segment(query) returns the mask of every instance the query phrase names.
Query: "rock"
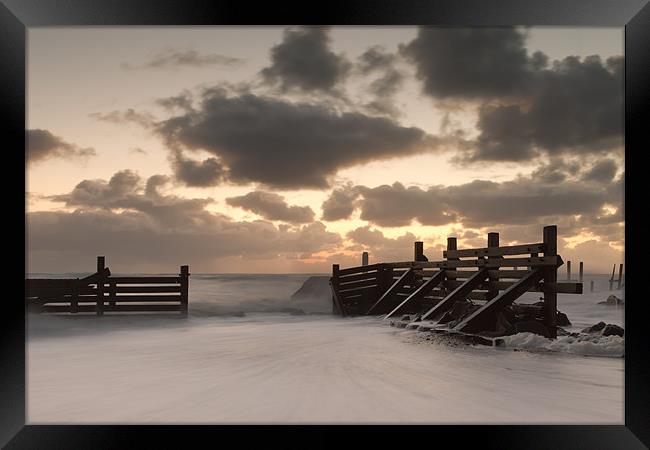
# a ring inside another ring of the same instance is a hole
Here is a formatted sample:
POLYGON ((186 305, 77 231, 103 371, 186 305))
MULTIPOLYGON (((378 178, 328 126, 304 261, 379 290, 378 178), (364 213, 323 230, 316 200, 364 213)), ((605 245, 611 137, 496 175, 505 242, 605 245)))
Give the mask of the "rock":
POLYGON ((559 311, 557 313, 557 322, 556 322, 558 326, 570 326, 572 325, 568 318, 566 314, 559 311))
POLYGON ((557 336, 569 336, 573 334, 562 328, 558 326, 557 329, 557 336))
POLYGON ((624 329, 621 327, 617 325, 613 324, 608 324, 603 328, 602 332, 602 336, 610 336, 614 335, 622 337, 624 336, 624 329))
POLYGON ((400 320, 403 321, 410 321, 411 319, 412 318, 408 315, 403 315, 400 320))
POLYGON ((537 321, 523 321, 515 323, 515 329, 516 333, 527 332, 538 334, 548 338, 550 334, 548 330, 544 325, 537 321))
POLYGON ((600 322, 590 327, 588 327, 582 330, 583 333, 598 333, 602 331, 605 327, 606 326, 605 322, 600 322))
POLYGON ((302 309, 309 312, 332 312, 333 307, 332 302, 332 295, 329 283, 329 276, 310 276, 298 290, 291 295, 291 300, 294 305, 298 306, 302 309))

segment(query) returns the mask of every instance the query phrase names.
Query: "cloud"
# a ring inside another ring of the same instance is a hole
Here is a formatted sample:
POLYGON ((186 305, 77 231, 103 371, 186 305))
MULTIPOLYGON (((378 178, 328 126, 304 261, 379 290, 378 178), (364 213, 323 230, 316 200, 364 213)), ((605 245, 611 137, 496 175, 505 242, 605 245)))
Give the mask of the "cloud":
POLYGON ((94 112, 87 115, 96 120, 120 125, 130 123, 134 123, 144 128, 152 128, 156 122, 156 118, 151 114, 147 112, 141 112, 130 108, 124 111, 115 110, 107 113, 94 112))
POLYGON ((180 150, 204 150, 215 155, 228 171, 229 181, 236 183, 256 182, 270 187, 282 189, 309 188, 323 189, 329 186, 329 178, 341 169, 372 161, 401 157, 441 149, 450 143, 449 139, 430 136, 419 128, 402 126, 388 118, 367 116, 356 112, 338 112, 324 105, 288 102, 278 99, 248 94, 229 96, 221 89, 212 89, 203 94, 200 108, 158 123, 156 129, 171 149, 180 150))
POLYGON ((396 68, 397 62, 397 55, 387 52, 382 46, 373 46, 368 49, 358 58, 357 69, 363 76, 368 77, 372 75, 379 74, 380 76, 372 81, 368 86, 368 91, 376 98, 364 105, 371 112, 396 116, 398 115, 398 111, 394 104, 393 98, 402 86, 405 77, 403 73, 396 68))
POLYGON ((346 78, 351 66, 344 56, 333 53, 330 49, 329 27, 299 27, 295 28, 287 28, 284 33, 282 42, 271 48, 271 64, 260 72, 266 84, 277 86, 283 92, 295 89, 307 92, 314 90, 325 91, 333 91, 338 84, 346 78))
POLYGON ((348 219, 353 213, 355 209, 355 202, 360 194, 356 188, 351 184, 333 190, 327 199, 322 203, 322 220, 333 221, 348 219))
MULTIPOLYGON (((528 176, 520 176, 511 181, 499 182, 479 180, 453 186, 407 187, 398 182, 375 187, 359 186, 341 188, 342 192, 350 193, 346 201, 340 201, 345 213, 338 216, 342 219, 349 218, 352 210, 360 209, 360 218, 374 225, 384 227, 398 227, 409 226, 416 222, 425 226, 460 225, 464 228, 477 229, 495 227, 518 230, 512 234, 527 235, 529 229, 537 233, 540 226, 552 223, 561 224, 568 236, 592 232, 599 236, 620 240, 620 224, 623 220, 622 207, 622 177, 609 183, 600 178, 597 182, 584 183, 579 172, 569 178, 560 172, 564 178, 559 183, 555 179, 555 175, 544 177, 535 172, 528 176), (611 207, 618 209, 613 213, 611 207)), ((570 162, 563 168, 572 167, 570 162)))
POLYGON ((607 183, 611 182, 614 178, 618 169, 616 161, 610 158, 606 158, 597 162, 584 174, 583 179, 586 181, 593 181, 603 183, 607 183))
POLYGON ((532 59, 528 57, 525 45, 525 33, 515 28, 483 28, 420 27, 416 38, 408 44, 400 46, 400 52, 415 65, 417 77, 422 81, 424 93, 436 98, 479 99, 516 95, 527 87, 533 68, 544 65, 544 58, 539 54, 532 59))
POLYGON ((148 154, 146 150, 145 150, 140 147, 133 147, 129 149, 129 153, 133 154, 137 154, 146 155, 148 154))
POLYGON ((26 133, 27 144, 26 149, 26 157, 28 164, 32 164, 53 158, 70 159, 79 158, 83 158, 96 155, 94 148, 83 148, 64 140, 60 137, 53 134, 49 131, 44 129, 28 129, 26 133))
POLYGON ((221 183, 225 177, 226 172, 220 161, 213 157, 210 157, 202 161, 198 161, 185 158, 179 153, 173 160, 173 168, 176 178, 187 186, 194 187, 208 187, 217 185, 221 183))
POLYGON ((369 251, 374 262, 404 261, 412 259, 413 255, 413 246, 415 241, 420 239, 412 233, 408 232, 396 238, 388 238, 379 230, 373 229, 369 226, 363 226, 355 229, 347 233, 346 237, 353 242, 360 245, 365 249, 369 251))
POLYGON ((254 191, 242 196, 232 197, 226 198, 226 203, 231 206, 238 207, 252 212, 259 215, 268 220, 277 220, 292 223, 308 223, 314 221, 314 211, 308 206, 289 206, 286 202, 283 196, 273 193, 261 191, 254 191))
POLYGON ((550 64, 547 56, 540 52, 529 55, 526 48, 526 32, 517 28, 462 28, 421 27, 416 38, 409 43, 400 47, 400 53, 415 65, 417 77, 422 81, 423 92, 436 99, 454 102, 471 102, 479 106, 477 125, 479 135, 471 151, 455 157, 455 161, 462 164, 484 161, 528 161, 542 156, 575 155, 582 156, 622 149, 623 103, 623 58, 619 56, 602 61, 598 55, 582 58, 570 56, 550 64))
POLYGON ((598 56, 591 56, 581 60, 576 57, 568 57, 554 65, 551 69, 539 72, 524 101, 516 104, 502 105, 484 105, 480 108, 477 126, 480 131, 475 148, 468 158, 472 160, 513 161, 528 160, 543 154, 552 155, 572 154, 577 155, 601 154, 616 149, 622 149, 623 103, 623 86, 622 73, 617 69, 620 58, 609 59, 604 65, 598 56))
POLYGON ((133 171, 125 170, 117 173, 109 180, 83 180, 70 193, 50 197, 51 200, 64 203, 74 211, 42 211, 27 213, 30 270, 40 267, 49 270, 78 270, 86 266, 99 254, 105 254, 110 262, 126 270, 133 267, 147 267, 151 270, 169 269, 185 263, 208 268, 219 258, 267 259, 308 257, 312 254, 335 248, 342 242, 339 234, 328 231, 322 223, 316 222, 297 227, 283 226, 277 227, 267 221, 236 221, 225 215, 205 210, 212 200, 199 198, 185 198, 164 194, 160 190, 171 181, 168 176, 156 175, 144 180, 133 171), (65 265, 57 264, 52 255, 59 259, 64 255, 65 265))
POLYGON ((227 66, 238 66, 242 64, 244 60, 237 58, 211 53, 202 54, 194 50, 184 50, 168 48, 156 54, 149 60, 140 64, 122 63, 121 67, 126 70, 151 69, 175 69, 183 67, 202 68, 216 65, 227 66))

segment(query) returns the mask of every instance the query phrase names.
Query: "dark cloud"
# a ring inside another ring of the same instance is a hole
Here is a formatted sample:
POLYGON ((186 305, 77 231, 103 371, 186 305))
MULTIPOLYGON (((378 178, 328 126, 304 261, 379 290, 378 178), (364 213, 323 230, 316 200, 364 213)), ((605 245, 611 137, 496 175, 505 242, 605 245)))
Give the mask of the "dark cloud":
POLYGON ((220 161, 213 157, 210 157, 202 161, 193 160, 184 157, 179 153, 173 160, 173 168, 176 178, 188 186, 193 187, 208 187, 217 185, 221 183, 225 177, 226 172, 220 161))
POLYGON ((341 220, 350 218, 355 209, 355 202, 361 193, 352 185, 348 183, 348 185, 333 190, 327 199, 322 203, 322 220, 331 221, 341 220))
MULTIPOLYGON (((501 229, 517 229, 518 235, 527 235, 523 229, 538 233, 540 226, 552 223, 561 224, 568 237, 584 232, 594 232, 600 236, 609 236, 620 232, 619 225, 623 221, 622 206, 622 178, 610 183, 600 179, 598 183, 584 183, 577 174, 558 182, 551 176, 544 177, 535 172, 529 176, 521 176, 511 181, 501 182, 478 180, 456 186, 406 187, 400 183, 375 187, 355 186, 354 190, 360 197, 343 204, 349 207, 360 210, 360 218, 378 226, 387 227, 409 226, 416 222, 420 224, 434 226, 460 224, 463 228, 480 229, 487 227, 497 227, 501 229), (610 206, 619 209, 612 214, 610 206)), ((571 168, 573 164, 567 163, 563 168, 571 168)))
POLYGON ((231 206, 238 207, 255 213, 268 220, 277 220, 296 224, 299 223, 308 223, 314 221, 314 211, 308 206, 289 206, 283 196, 273 193, 261 191, 254 191, 242 196, 232 197, 226 199, 226 203, 231 206))
POLYGON ((26 133, 27 144, 26 149, 26 157, 28 164, 31 164, 53 158, 73 159, 94 156, 96 153, 93 148, 82 148, 59 137, 44 129, 28 129, 26 133))
POLYGON ((426 191, 418 187, 406 187, 397 181, 391 186, 385 185, 374 188, 370 188, 363 186, 356 186, 362 197, 358 202, 361 213, 361 219, 380 226, 390 227, 409 226, 414 219, 425 225, 441 225, 456 221, 455 217, 441 200, 440 187, 433 187, 426 191))
POLYGON ((182 111, 191 110, 192 108, 192 99, 190 93, 185 93, 177 95, 159 99, 155 102, 161 106, 166 109, 171 110, 177 109, 182 111))
POLYGON ((603 183, 607 183, 611 182, 614 178, 618 169, 616 161, 610 158, 608 158, 597 162, 584 174, 583 179, 586 181, 593 181, 603 183))
POLYGON ((205 150, 215 155, 228 170, 229 180, 236 183, 257 182, 271 187, 283 189, 304 188, 326 188, 329 184, 329 178, 341 169, 366 162, 406 156, 439 149, 450 142, 445 138, 435 138, 416 127, 404 127, 389 118, 372 117, 353 112, 339 113, 323 105, 296 103, 250 94, 227 96, 224 90, 215 89, 204 92, 200 108, 161 122, 157 126, 157 131, 165 140, 169 147, 178 150, 205 150))
POLYGON ((596 153, 604 153, 613 149, 622 149, 622 128, 623 84, 622 75, 611 58, 606 65, 596 55, 581 60, 576 57, 569 57, 538 73, 524 103, 505 105, 485 105, 480 108, 477 126, 480 131, 475 150, 468 159, 474 160, 518 161, 531 159, 541 154, 556 155, 567 154, 584 155, 596 153))
POLYGON ((506 27, 500 28, 467 27, 463 28, 439 27, 420 27, 416 38, 408 44, 400 46, 401 53, 415 65, 417 77, 422 81, 424 92, 437 98, 481 99, 517 95, 528 87, 533 69, 543 65, 545 61, 543 56, 539 55, 529 59, 525 46, 526 35, 518 29, 506 27))
POLYGON ((283 91, 296 89, 308 92, 313 90, 326 91, 332 91, 347 75, 351 66, 344 56, 335 54, 330 49, 329 27, 299 27, 286 29, 281 43, 271 48, 271 65, 262 70, 261 74, 266 83, 277 86, 283 91))
POLYGON ((184 67, 202 68, 216 65, 227 66, 238 66, 244 63, 242 59, 211 53, 203 54, 193 50, 181 50, 168 48, 156 54, 149 60, 139 64, 125 63, 121 64, 122 68, 127 70, 142 69, 174 69, 184 67))

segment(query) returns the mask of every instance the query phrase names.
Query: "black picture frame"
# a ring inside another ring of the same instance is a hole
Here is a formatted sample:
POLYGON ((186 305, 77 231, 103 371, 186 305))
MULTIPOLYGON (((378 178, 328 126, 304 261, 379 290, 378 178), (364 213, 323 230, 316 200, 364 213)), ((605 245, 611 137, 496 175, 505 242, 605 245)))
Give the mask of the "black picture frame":
MULTIPOLYGON (((392 427, 373 427, 368 434, 389 445, 438 445, 447 440, 461 446, 471 439, 482 448, 562 448, 609 449, 646 448, 650 443, 650 372, 648 364, 647 299, 643 298, 639 263, 643 247, 635 235, 640 235, 643 197, 647 189, 632 190, 632 184, 643 180, 643 152, 648 150, 648 127, 643 119, 648 111, 650 68, 650 7, 647 0, 447 0, 434 2, 426 0, 332 0, 315 4, 305 2, 300 4, 267 2, 258 4, 240 0, 128 1, 40 0, 0 0, 0 107, 7 165, 5 172, 17 176, 5 190, 6 204, 25 213, 25 199, 15 186, 24 181, 24 172, 17 168, 25 162, 18 149, 25 145, 26 28, 34 26, 119 25, 275 25, 300 24, 359 25, 419 25, 492 26, 519 25, 625 26, 625 79, 626 211, 625 220, 626 250, 625 256, 627 301, 626 305, 625 426, 574 425, 570 426, 421 426, 405 430, 392 427)), ((192 447, 190 439, 205 439, 209 446, 223 445, 228 437, 244 443, 252 436, 250 426, 82 426, 78 425, 40 426, 25 424, 25 306, 15 294, 3 299, 1 335, 2 350, 0 396, 0 444, 5 448, 149 448, 156 441, 163 443, 165 448, 192 447)), ((315 432, 321 445, 337 445, 344 441, 328 435, 330 431, 350 430, 350 427, 303 426, 299 427, 254 427, 269 441, 282 436, 282 445, 312 445, 296 434, 296 430, 315 432)), ((24 254, 10 257, 11 265, 5 272, 5 281, 21 291, 19 280, 26 273, 24 254)), ((18 228, 27 226, 17 213, 5 215, 5 221, 18 228)))

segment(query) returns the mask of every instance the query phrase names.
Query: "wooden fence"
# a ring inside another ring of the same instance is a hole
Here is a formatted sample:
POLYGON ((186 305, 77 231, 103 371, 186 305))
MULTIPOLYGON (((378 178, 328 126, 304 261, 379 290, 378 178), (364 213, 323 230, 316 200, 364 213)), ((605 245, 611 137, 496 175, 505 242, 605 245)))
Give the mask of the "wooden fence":
POLYGON ((105 259, 100 255, 97 259, 97 272, 87 277, 72 279, 26 279, 26 299, 28 311, 39 313, 94 313, 98 315, 115 312, 178 312, 183 316, 187 316, 188 309, 189 273, 189 266, 181 266, 178 276, 158 276, 154 277, 144 276, 111 276, 111 272, 105 265, 105 259))
POLYGON ((582 294, 582 283, 557 283, 557 270, 563 263, 561 256, 557 254, 557 226, 548 226, 544 228, 542 242, 512 246, 499 246, 499 233, 488 233, 488 247, 458 250, 456 238, 449 237, 442 261, 427 261, 423 253, 422 243, 415 243, 415 261, 372 264, 342 269, 335 264, 330 280, 334 311, 342 315, 384 315, 388 318, 398 314, 417 314, 420 320, 435 319, 451 309, 457 301, 468 299, 484 304, 453 327, 454 331, 473 333, 493 329, 497 313, 509 306, 525 292, 539 292, 543 294, 543 322, 552 337, 556 337, 557 305, 557 293, 582 294))

